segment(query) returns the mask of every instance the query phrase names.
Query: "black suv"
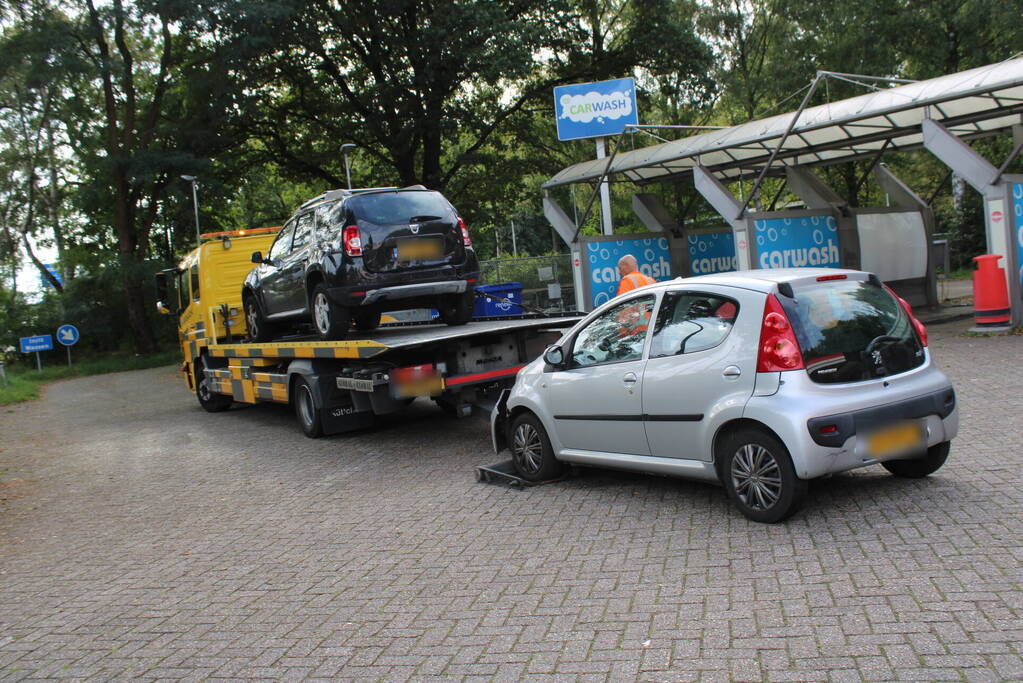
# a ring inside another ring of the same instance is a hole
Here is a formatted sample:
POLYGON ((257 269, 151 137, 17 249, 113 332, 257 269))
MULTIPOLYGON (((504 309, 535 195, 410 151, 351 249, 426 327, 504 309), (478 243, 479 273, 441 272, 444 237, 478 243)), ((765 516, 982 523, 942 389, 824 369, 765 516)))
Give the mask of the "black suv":
POLYGON ((352 325, 363 331, 377 327, 384 311, 435 307, 448 325, 462 325, 471 318, 480 268, 465 222, 443 195, 420 186, 403 188, 377 188, 365 190, 333 190, 305 203, 284 226, 266 256, 253 252, 252 261, 258 264, 245 278, 242 295, 250 339, 267 342, 278 333, 310 321, 322 340, 342 339, 352 325))

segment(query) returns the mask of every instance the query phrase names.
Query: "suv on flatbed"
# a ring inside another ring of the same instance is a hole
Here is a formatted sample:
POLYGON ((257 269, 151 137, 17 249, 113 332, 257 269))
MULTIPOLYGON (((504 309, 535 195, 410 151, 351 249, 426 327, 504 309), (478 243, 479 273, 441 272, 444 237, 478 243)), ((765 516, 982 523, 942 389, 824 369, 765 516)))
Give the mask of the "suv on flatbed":
POLYGON ((283 228, 265 257, 261 252, 252 253, 252 261, 258 264, 245 278, 242 299, 251 340, 267 341, 286 329, 311 322, 322 340, 342 339, 352 325, 363 331, 376 328, 384 311, 435 307, 446 324, 461 325, 471 318, 480 268, 465 222, 441 193, 418 186, 403 188, 376 188, 364 190, 333 190, 303 204, 283 228))

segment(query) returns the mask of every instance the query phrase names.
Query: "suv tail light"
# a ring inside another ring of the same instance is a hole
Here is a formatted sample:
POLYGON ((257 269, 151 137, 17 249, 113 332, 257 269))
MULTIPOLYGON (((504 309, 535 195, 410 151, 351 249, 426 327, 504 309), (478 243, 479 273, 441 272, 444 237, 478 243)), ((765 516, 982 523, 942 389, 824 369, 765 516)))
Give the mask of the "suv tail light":
POLYGON ((896 298, 910 319, 922 345, 928 347, 928 336, 925 326, 917 319, 913 313, 911 305, 904 299, 897 294, 888 286, 884 285, 885 289, 894 297, 896 298))
POLYGON ((463 244, 465 246, 472 246, 472 243, 467 226, 463 218, 459 217, 457 223, 461 233, 463 244))
POLYGON ((762 323, 757 363, 757 372, 769 372, 801 369, 805 367, 801 351, 791 325, 780 303, 773 294, 769 294, 766 301, 762 323))
POLYGON ((362 246, 360 228, 356 225, 349 225, 344 228, 342 235, 343 248, 346 255, 351 256, 362 256, 362 246))

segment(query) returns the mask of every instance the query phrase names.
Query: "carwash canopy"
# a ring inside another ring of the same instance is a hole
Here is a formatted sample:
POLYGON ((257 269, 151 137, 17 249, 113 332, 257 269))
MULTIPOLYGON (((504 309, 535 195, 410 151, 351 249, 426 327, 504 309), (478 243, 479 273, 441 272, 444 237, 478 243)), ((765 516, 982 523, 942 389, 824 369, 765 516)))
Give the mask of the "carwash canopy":
POLYGON ((863 268, 877 273, 916 303, 934 303, 933 216, 929 206, 882 164, 873 171, 891 201, 891 207, 853 208, 810 170, 814 167, 926 148, 984 195, 988 252, 1003 256, 1015 325, 1023 322, 1023 176, 1007 176, 1003 171, 1023 148, 1023 58, 1015 59, 933 79, 890 86, 887 79, 819 71, 797 111, 583 162, 565 168, 543 184, 545 214, 576 255, 578 283, 585 285, 590 278, 586 241, 549 191, 567 185, 599 182, 607 178, 641 185, 691 180, 727 224, 714 239, 684 229, 654 195, 635 194, 632 208, 653 233, 670 231, 688 236, 689 251, 672 241, 671 258, 675 274, 690 274, 717 260, 690 261, 696 239, 700 248, 734 260, 734 268, 770 267, 792 255, 809 254, 818 265, 863 268), (796 212, 759 212, 750 206, 764 177, 785 175, 789 189, 802 198, 808 209, 796 212), (877 88, 868 94, 813 107, 805 106, 824 78, 835 78, 877 88), (996 166, 967 146, 967 140, 1011 131, 1016 141, 1012 155, 996 166), (727 187, 728 182, 756 178, 744 202, 736 198, 727 187), (816 243, 805 243, 811 234, 816 243))
POLYGON ((725 181, 758 175, 777 148, 776 161, 786 165, 813 166, 845 162, 873 155, 881 151, 908 151, 924 147, 923 121, 930 118, 957 137, 969 139, 1005 131, 1020 123, 1023 110, 1023 58, 936 78, 882 89, 863 95, 660 144, 616 154, 609 166, 606 159, 582 162, 561 170, 543 185, 544 189, 601 179, 606 169, 609 176, 621 176, 639 185, 672 179, 692 173, 695 166, 703 166, 725 181))

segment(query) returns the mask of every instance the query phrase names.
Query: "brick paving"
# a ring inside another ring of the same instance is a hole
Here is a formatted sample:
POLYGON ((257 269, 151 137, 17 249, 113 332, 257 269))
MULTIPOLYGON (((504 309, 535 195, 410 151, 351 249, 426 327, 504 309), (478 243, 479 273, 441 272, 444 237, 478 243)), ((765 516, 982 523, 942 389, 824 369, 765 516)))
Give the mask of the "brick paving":
POLYGON ((272 406, 239 408, 218 416, 203 413, 168 368, 54 384, 42 402, 0 409, 0 678, 11 681, 50 678, 105 680, 149 679, 702 681, 1023 680, 1023 439, 1017 394, 1023 386, 1023 337, 966 338, 966 321, 932 328, 932 350, 957 384, 963 425, 948 464, 928 480, 900 481, 876 466, 813 483, 806 508, 785 526, 754 525, 734 511, 718 487, 657 477, 589 470, 563 482, 522 491, 474 482, 473 466, 493 461, 485 419, 451 420, 425 402, 369 432, 314 441, 302 437, 288 409, 272 406))

